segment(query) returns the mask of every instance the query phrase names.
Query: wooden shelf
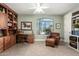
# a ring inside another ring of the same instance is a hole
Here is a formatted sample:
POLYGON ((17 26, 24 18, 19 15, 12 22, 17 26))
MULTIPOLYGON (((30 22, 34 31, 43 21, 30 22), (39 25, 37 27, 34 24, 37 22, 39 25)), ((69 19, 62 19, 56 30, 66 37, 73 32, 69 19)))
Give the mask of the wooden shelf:
POLYGON ((2 43, 3 41, 3 44, 0 44, 0 47, 2 46, 4 47, 0 48, 0 51, 0 52, 3 51, 12 46, 16 43, 16 36, 17 32, 16 34, 18 28, 17 27, 17 15, 18 17, 17 13, 10 8, 6 5, 4 3, 0 3, 0 8, 1 8, 5 9, 1 12, 0 13, 0 28, 2 29, 6 29, 6 32, 3 34, 6 34, 4 38, 4 35, 1 39, 0 37, 2 43), (15 30, 15 28, 16 28, 16 29, 15 30))

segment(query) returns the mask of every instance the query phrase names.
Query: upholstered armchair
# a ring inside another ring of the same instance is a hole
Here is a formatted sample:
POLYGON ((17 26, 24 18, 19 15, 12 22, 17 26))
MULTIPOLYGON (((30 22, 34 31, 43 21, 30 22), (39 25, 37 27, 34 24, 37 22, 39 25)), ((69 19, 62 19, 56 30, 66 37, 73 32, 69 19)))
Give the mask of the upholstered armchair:
POLYGON ((52 32, 52 34, 51 32, 49 36, 47 36, 46 42, 46 46, 55 46, 59 44, 60 38, 60 34, 56 32, 52 32))

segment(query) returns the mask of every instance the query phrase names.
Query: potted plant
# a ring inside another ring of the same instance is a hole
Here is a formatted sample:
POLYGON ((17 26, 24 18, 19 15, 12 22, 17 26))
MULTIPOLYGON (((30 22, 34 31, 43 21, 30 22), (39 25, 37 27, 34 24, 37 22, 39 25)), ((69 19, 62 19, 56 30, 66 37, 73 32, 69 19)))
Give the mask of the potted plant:
POLYGON ((48 28, 44 30, 46 33, 46 34, 50 34, 51 30, 52 29, 48 28))

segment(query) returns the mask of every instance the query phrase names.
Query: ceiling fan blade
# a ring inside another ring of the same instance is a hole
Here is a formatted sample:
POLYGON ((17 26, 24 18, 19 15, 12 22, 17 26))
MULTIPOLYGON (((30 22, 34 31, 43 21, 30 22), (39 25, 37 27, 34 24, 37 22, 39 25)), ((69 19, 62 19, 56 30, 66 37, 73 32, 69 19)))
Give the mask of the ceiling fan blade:
POLYGON ((38 3, 37 2, 36 7, 28 8, 29 9, 33 9, 40 8, 40 3, 38 3))
POLYGON ((43 6, 40 7, 43 9, 47 9, 49 7, 43 6))
POLYGON ((36 10, 32 13, 35 14, 44 14, 45 13, 43 9, 47 9, 49 7, 43 6, 41 6, 39 2, 38 4, 37 2, 36 7, 28 8, 29 9, 34 9, 36 10))
POLYGON ((36 9, 36 7, 31 7, 33 8, 27 8, 30 9, 36 9))
POLYGON ((41 8, 40 12, 39 10, 36 10, 32 13, 35 14, 44 14, 45 13, 41 8))
MULTIPOLYGON (((47 7, 43 6, 39 8, 45 9, 49 8, 47 7)), ((31 8, 27 8, 30 9, 36 9, 38 7, 33 7, 31 8)))
POLYGON ((35 8, 47 9, 49 7, 45 6, 42 6, 39 2, 38 4, 37 2, 36 7, 28 8, 29 9, 37 9, 35 8))

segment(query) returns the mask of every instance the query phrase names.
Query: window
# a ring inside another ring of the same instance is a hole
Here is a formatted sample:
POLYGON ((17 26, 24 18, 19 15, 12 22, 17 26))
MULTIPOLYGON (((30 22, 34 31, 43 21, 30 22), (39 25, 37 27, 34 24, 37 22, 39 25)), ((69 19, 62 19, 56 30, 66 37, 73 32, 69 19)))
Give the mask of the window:
POLYGON ((46 35, 50 33, 51 32, 51 28, 53 28, 53 20, 51 19, 40 19, 39 22, 39 28, 40 34, 46 34, 46 35))

